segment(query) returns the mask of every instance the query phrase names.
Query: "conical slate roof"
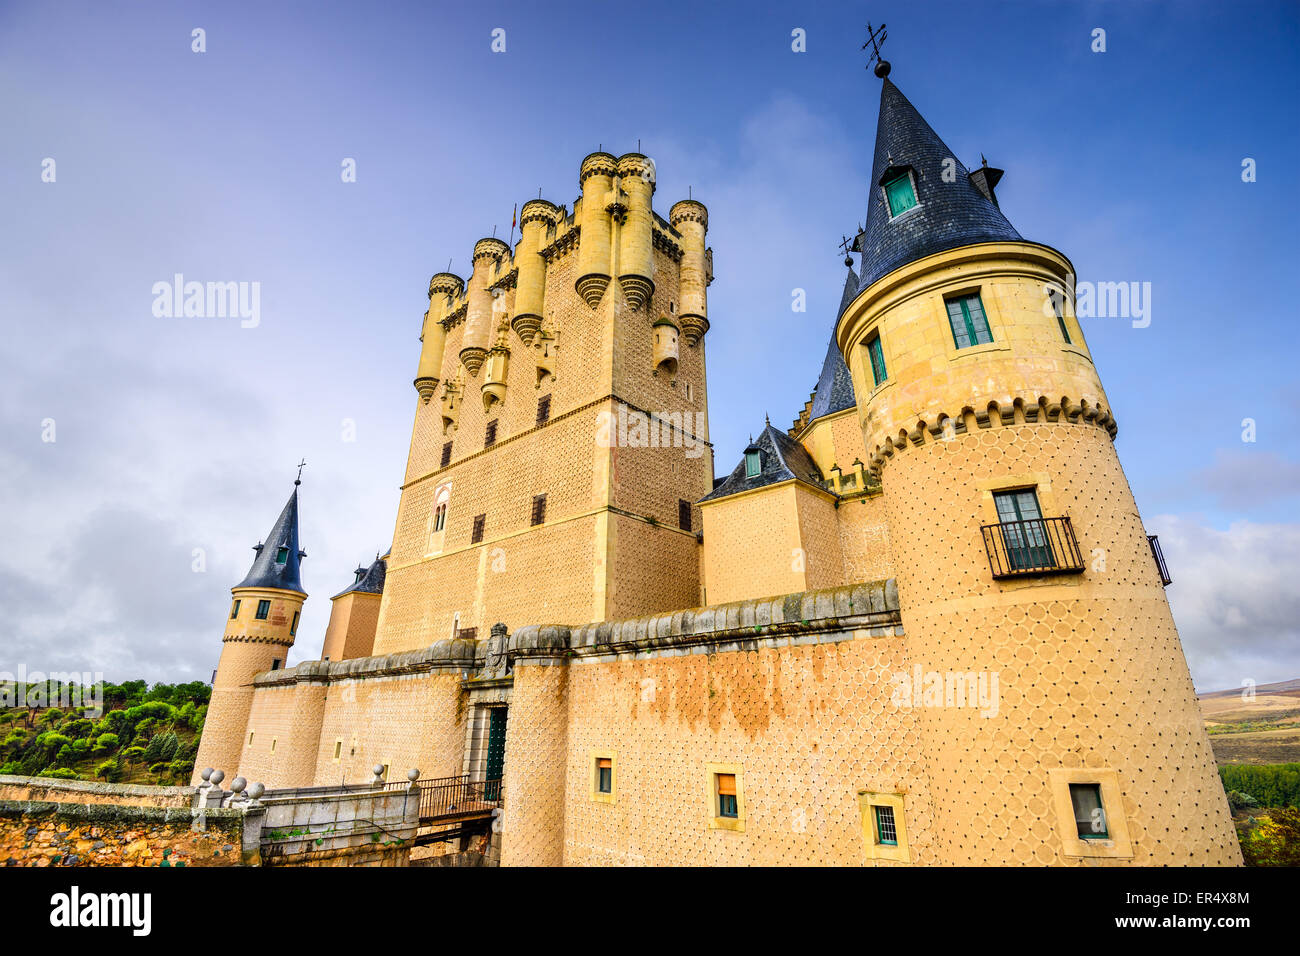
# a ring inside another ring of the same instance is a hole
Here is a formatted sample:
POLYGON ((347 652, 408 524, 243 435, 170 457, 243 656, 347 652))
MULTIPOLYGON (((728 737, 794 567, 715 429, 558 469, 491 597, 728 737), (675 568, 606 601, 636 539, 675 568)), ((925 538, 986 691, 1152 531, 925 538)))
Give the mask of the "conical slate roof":
POLYGON ((257 554, 248 574, 236 587, 241 588, 276 588, 305 594, 301 583, 300 562, 306 553, 300 550, 299 542, 297 481, 295 488, 265 540, 254 548, 257 554))
POLYGON ((824 487, 824 479, 819 469, 803 445, 791 438, 785 433, 767 424, 758 438, 746 450, 758 450, 760 454, 761 473, 752 477, 746 476, 746 465, 744 457, 728 478, 702 499, 701 502, 713 500, 794 478, 819 487, 824 487))
POLYGON ((856 406, 856 400, 850 373, 833 337, 829 343, 820 376, 814 391, 808 415, 809 423, 827 415, 856 406))
POLYGON ((333 596, 336 598, 351 592, 358 592, 376 594, 382 594, 386 576, 386 562, 384 558, 378 556, 369 568, 358 567, 355 572, 356 578, 353 584, 333 596))
POLYGON ((895 85, 887 78, 883 79, 866 223, 858 248, 862 254, 861 289, 898 268, 929 255, 973 243, 1022 239, 994 202, 972 183, 966 168, 895 85), (881 186, 889 174, 909 166, 914 176, 917 205, 892 219, 881 186), (944 182, 944 169, 952 170, 953 182, 944 182))

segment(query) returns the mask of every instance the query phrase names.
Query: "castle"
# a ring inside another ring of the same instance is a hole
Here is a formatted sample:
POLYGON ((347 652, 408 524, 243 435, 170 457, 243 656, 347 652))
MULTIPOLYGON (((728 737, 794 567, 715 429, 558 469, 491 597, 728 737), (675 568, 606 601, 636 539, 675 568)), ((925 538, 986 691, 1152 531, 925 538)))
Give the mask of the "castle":
POLYGON ((999 169, 964 167, 890 79, 885 65, 867 211, 815 390, 790 429, 764 424, 732 471, 715 481, 707 415, 707 291, 714 274, 705 204, 689 198, 655 212, 655 166, 645 155, 596 152, 582 160, 573 210, 537 198, 522 205, 517 245, 486 237, 474 245, 470 276, 433 275, 416 376, 415 421, 391 550, 335 596, 320 660, 284 667, 304 599, 296 488, 234 594, 197 763, 278 787, 327 786, 407 774, 500 781, 502 864, 1237 865, 1241 856, 1164 589, 1167 582, 1115 452, 1116 423, 1069 296, 1073 266, 1058 250, 1022 238, 998 206, 999 169))

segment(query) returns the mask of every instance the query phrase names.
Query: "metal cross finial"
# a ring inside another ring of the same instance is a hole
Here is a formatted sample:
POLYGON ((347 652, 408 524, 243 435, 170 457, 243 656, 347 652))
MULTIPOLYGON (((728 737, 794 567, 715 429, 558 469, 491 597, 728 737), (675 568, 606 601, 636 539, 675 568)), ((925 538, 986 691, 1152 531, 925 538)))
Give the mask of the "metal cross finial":
POLYGON ((301 475, 303 467, 307 464, 304 457, 298 465, 298 472, 297 477, 295 481, 295 485, 301 485, 301 475))
POLYGON ((850 267, 854 264, 851 257, 851 253, 856 250, 856 239, 851 240, 847 237, 842 235, 842 240, 840 247, 845 255, 845 265, 850 267))
POLYGON ((878 30, 873 30, 871 23, 867 23, 868 38, 861 48, 865 50, 869 45, 872 51, 867 67, 871 67, 873 60, 875 64, 875 75, 882 79, 888 76, 890 69, 890 64, 880 56, 880 47, 885 41, 887 36, 886 29, 886 24, 882 23, 878 30))

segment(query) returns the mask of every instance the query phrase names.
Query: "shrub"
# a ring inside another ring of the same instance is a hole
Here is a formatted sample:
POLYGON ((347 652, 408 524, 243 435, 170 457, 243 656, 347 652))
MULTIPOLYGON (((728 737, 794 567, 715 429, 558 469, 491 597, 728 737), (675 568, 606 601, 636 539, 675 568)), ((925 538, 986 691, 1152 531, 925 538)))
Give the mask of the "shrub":
POLYGON ((1293 867, 1300 866, 1300 809, 1293 807, 1279 807, 1268 811, 1267 815, 1256 818, 1241 836, 1242 857, 1248 866, 1280 866, 1293 867))
POLYGON ((90 751, 93 742, 86 738, 77 738, 73 742, 70 748, 78 754, 84 754, 90 751))
POLYGON ((80 779, 78 774, 74 771, 68 768, 62 768, 48 769, 48 768, 39 772, 36 776, 63 779, 80 779))
POLYGON ((121 777, 121 771, 120 762, 115 759, 109 759, 101 763, 96 767, 95 776, 110 782, 117 782, 121 777))
POLYGON ((120 737, 114 733, 103 733, 97 739, 95 743, 95 752, 108 752, 116 749, 120 744, 120 737))
POLYGON ((37 736, 36 741, 38 745, 56 753, 64 746, 71 744, 72 739, 60 733, 50 731, 41 734, 37 736))
POLYGON ((1245 809, 1258 807, 1259 803, 1254 797, 1249 794, 1234 790, 1227 791, 1227 797, 1230 807, 1233 812, 1238 812, 1245 809))
POLYGON ((1263 807, 1300 807, 1300 762, 1271 765, 1225 765, 1219 768, 1225 790, 1234 790, 1252 795, 1263 807))

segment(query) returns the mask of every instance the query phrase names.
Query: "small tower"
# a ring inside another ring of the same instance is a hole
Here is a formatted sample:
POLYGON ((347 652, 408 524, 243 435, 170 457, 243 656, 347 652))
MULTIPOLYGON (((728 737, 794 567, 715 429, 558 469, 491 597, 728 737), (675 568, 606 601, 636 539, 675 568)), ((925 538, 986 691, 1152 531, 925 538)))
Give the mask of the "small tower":
POLYGON ((253 547, 257 555, 246 577, 232 589, 232 603, 223 638, 223 645, 199 748, 192 782, 195 786, 204 767, 224 770, 229 780, 236 776, 253 696, 253 676, 282 667, 295 638, 302 606, 307 596, 301 585, 300 562, 306 555, 299 546, 298 496, 299 479, 294 481, 294 490, 264 541, 253 547))
POLYGON ((916 675, 981 675, 999 680, 1000 696, 995 710, 927 703, 919 709, 929 791, 905 796, 930 824, 924 862, 946 865, 1051 864, 1227 865, 1241 862, 1235 835, 1162 581, 1114 444, 1116 424, 1071 299, 1073 265, 1056 249, 1021 238, 992 193, 1001 173, 986 166, 969 173, 893 82, 883 61, 876 69, 883 82, 866 225, 856 244, 862 255, 860 283, 838 321, 837 344, 851 372, 869 467, 881 480, 909 658, 916 675))

